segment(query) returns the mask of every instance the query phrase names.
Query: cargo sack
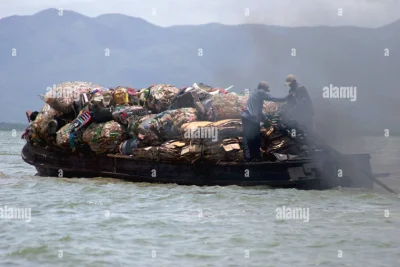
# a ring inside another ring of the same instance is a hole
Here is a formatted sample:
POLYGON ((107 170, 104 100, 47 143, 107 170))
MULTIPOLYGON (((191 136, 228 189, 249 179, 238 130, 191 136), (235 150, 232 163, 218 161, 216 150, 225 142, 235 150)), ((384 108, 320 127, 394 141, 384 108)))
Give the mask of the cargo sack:
POLYGON ((154 161, 173 162, 177 162, 181 161, 180 153, 181 149, 185 144, 184 142, 173 140, 164 143, 159 146, 150 146, 142 148, 137 148, 132 150, 132 158, 139 160, 154 161))
POLYGON ((137 121, 144 116, 148 115, 148 110, 140 106, 124 106, 120 105, 116 107, 112 114, 112 118, 116 121, 122 124, 127 125, 129 121, 133 122, 137 121))
POLYGON ((96 88, 101 86, 94 84, 90 82, 65 82, 60 84, 59 84, 54 88, 47 92, 42 98, 46 103, 59 112, 68 113, 72 112, 74 107, 73 108, 74 101, 77 101, 82 93, 89 93, 91 89, 96 88))
POLYGON ((169 109, 176 109, 183 108, 194 107, 200 103, 209 99, 211 99, 211 95, 205 91, 201 89, 190 88, 186 88, 184 92, 182 93, 180 92, 173 101, 169 109))
POLYGON ((79 99, 74 101, 73 105, 73 109, 76 117, 82 109, 89 103, 91 97, 89 93, 82 93, 79 98, 79 99))
MULTIPOLYGON (((172 101, 178 93, 179 89, 171 85, 165 84, 158 84, 152 86, 148 88, 149 91, 147 99, 145 96, 145 107, 152 111, 154 113, 159 113, 164 111, 168 109, 171 105, 172 101)), ((145 91, 144 95, 144 97, 146 93, 145 91)))
POLYGON ((181 141, 172 140, 164 143, 158 148, 158 157, 160 161, 181 161, 181 157, 180 156, 181 150, 185 145, 185 143, 181 141))
POLYGON ((200 144, 202 143, 202 139, 204 136, 204 130, 202 134, 201 129, 201 127, 205 127, 211 124, 212 124, 212 122, 206 121, 196 121, 194 122, 186 123, 182 125, 180 130, 182 138, 186 143, 195 144, 200 144))
POLYGON ((113 120, 112 111, 113 113, 113 108, 111 107, 103 107, 95 105, 94 105, 90 111, 90 115, 94 122, 99 123, 107 122, 113 120))
MULTIPOLYGON (((127 127, 127 134, 131 137, 137 137, 139 133, 139 126, 145 121, 149 119, 152 119, 157 115, 153 114, 148 114, 150 115, 146 115, 140 118, 136 121, 133 121, 129 120, 127 127)), ((144 123, 142 126, 142 134, 145 129, 148 125, 149 127, 149 123, 144 123)))
POLYGON ((135 89, 131 88, 127 88, 128 98, 128 104, 131 106, 138 106, 139 104, 139 95, 140 94, 136 93, 135 89))
MULTIPOLYGON (((215 130, 213 131, 216 131, 218 136, 218 140, 222 140, 230 138, 236 138, 240 136, 242 136, 242 121, 239 119, 225 119, 227 120, 223 120, 215 122, 209 125, 206 126, 215 130)), ((213 139, 207 138, 209 139, 205 139, 205 143, 209 143, 214 142, 213 139)))
POLYGON ((181 155, 182 159, 189 162, 193 163, 198 160, 215 163, 222 162, 240 162, 244 160, 243 151, 241 146, 242 140, 239 136, 239 138, 233 138, 225 139, 221 141, 207 145, 203 144, 197 145, 190 144, 182 148, 181 155))
POLYGON ((138 125, 137 132, 137 136, 138 138, 143 144, 148 145, 152 145, 156 146, 161 144, 162 142, 159 138, 156 132, 157 128, 157 123, 156 118, 155 120, 156 115, 149 115, 151 116, 146 116, 139 121, 141 123, 138 125))
POLYGON ((83 136, 83 141, 90 146, 90 149, 97 154, 110 153, 114 153, 118 152, 120 143, 126 140, 127 138, 124 128, 117 122, 113 121, 110 121, 106 123, 93 123, 84 131, 83 136))
POLYGON ((107 90, 109 89, 105 90, 104 89, 103 96, 103 103, 102 101, 103 107, 106 107, 115 106, 115 102, 113 98, 113 96, 111 90, 107 90))
POLYGON ((69 143, 69 136, 71 132, 71 124, 69 123, 65 125, 62 128, 57 131, 56 136, 56 146, 62 149, 68 149, 70 148, 69 143))
POLYGON ((212 112, 214 119, 214 120, 233 119, 240 119, 241 117, 241 110, 238 96, 233 94, 217 94, 219 95, 214 95, 212 98, 212 112))
POLYGON ((23 136, 27 142, 36 143, 40 143, 41 141, 37 133, 35 128, 33 127, 33 123, 30 123, 26 130, 26 131, 23 136))
POLYGON ((32 124, 32 126, 35 130, 37 134, 39 139, 45 143, 48 136, 48 125, 51 120, 56 116, 61 116, 62 114, 51 107, 50 105, 46 104, 41 111, 40 111, 35 120, 32 124))
POLYGON ((179 138, 180 136, 180 130, 183 124, 195 121, 197 120, 197 111, 193 108, 182 108, 180 109, 172 110, 168 110, 161 113, 156 116, 150 125, 150 130, 156 133, 159 138, 165 141, 170 139, 179 138))
POLYGON ((67 124, 67 120, 56 117, 48 123, 47 128, 47 130, 49 135, 55 135, 57 131, 67 124))
POLYGON ((132 155, 132 150, 137 148, 138 146, 138 140, 136 138, 132 138, 122 142, 120 146, 120 153, 123 155, 132 155))
POLYGON ((231 119, 214 122, 201 121, 185 124, 181 127, 181 131, 184 141, 193 145, 198 145, 202 144, 211 146, 221 142, 222 140, 230 138, 239 138, 242 134, 242 125, 241 120, 231 119))
POLYGON ((129 102, 129 96, 126 88, 121 87, 117 87, 114 91, 113 96, 115 103, 115 105, 127 105, 129 102))

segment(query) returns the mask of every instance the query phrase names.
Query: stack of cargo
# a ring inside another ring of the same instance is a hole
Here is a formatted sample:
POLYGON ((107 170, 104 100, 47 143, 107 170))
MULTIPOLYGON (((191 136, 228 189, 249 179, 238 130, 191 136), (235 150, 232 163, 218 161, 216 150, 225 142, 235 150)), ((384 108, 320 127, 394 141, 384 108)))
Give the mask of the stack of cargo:
MULTIPOLYGON (((157 84, 138 91, 128 87, 105 88, 89 82, 67 82, 57 85, 41 97, 47 103, 27 129, 27 140, 37 145, 73 152, 89 151, 96 154, 119 153, 139 160, 160 161, 185 161, 192 162, 199 160, 214 162, 227 161, 243 161, 241 113, 245 108, 248 96, 242 96, 202 84, 198 84, 180 89, 168 84, 157 84)), ((260 132, 262 139, 262 150, 265 154, 283 151, 294 144, 279 127, 266 123, 267 127, 260 132)), ((264 105, 264 113, 276 115, 279 105, 267 101, 264 105)))

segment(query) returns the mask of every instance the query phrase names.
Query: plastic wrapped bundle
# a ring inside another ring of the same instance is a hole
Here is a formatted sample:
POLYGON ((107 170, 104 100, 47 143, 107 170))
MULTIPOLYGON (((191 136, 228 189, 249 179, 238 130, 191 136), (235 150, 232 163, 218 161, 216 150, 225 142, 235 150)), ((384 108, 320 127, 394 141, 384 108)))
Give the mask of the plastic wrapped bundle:
POLYGON ((150 130, 156 133, 159 138, 166 140, 180 137, 180 130, 183 124, 195 121, 197 120, 197 113, 196 109, 192 108, 179 108, 181 109, 169 110, 161 113, 156 116, 150 125, 150 130))
POLYGON ((47 137, 47 128, 50 121, 56 116, 60 116, 62 114, 51 107, 49 106, 51 105, 46 104, 41 111, 40 111, 32 125, 36 132, 39 138, 43 141, 45 141, 47 137))
POLYGON ((66 82, 59 84, 50 90, 43 96, 43 100, 53 108, 59 112, 68 113, 73 111, 73 105, 74 101, 78 101, 81 94, 84 93, 88 93, 95 88, 101 88, 101 86, 94 84, 90 82, 66 82))
MULTIPOLYGON (((133 129, 133 132, 136 132, 138 140, 142 142, 142 144, 148 145, 149 146, 153 145, 156 146, 161 144, 162 142, 158 137, 157 133, 154 130, 154 125, 158 125, 157 124, 156 118, 155 120, 156 115, 148 115, 139 120, 138 125, 134 125, 133 127, 138 127, 135 129, 133 129)), ((132 131, 129 126, 128 128, 130 133, 132 131)))
POLYGON ((138 140, 136 138, 132 138, 122 142, 120 145, 119 150, 122 155, 130 155, 132 154, 132 150, 138 147, 138 140))
POLYGON ((118 122, 125 125, 129 122, 134 122, 138 120, 144 116, 148 115, 148 110, 140 106, 124 106, 120 105, 115 108, 115 109, 112 114, 113 119, 118 122))
POLYGON ((154 113, 159 113, 164 111, 168 109, 172 102, 172 101, 175 97, 179 91, 179 89, 171 85, 165 84, 158 84, 152 86, 147 90, 149 90, 148 97, 146 97, 145 102, 145 106, 149 109, 154 113))
POLYGON ((87 128, 83 134, 83 141, 89 145, 92 151, 97 154, 108 153, 113 153, 118 151, 119 146, 121 142, 127 139, 127 136, 123 127, 119 123, 114 121, 103 123, 93 123, 87 128))
POLYGON ((60 148, 64 149, 68 149, 70 148, 69 143, 69 138, 71 131, 71 123, 69 123, 67 124, 57 131, 56 136, 56 145, 60 148))
MULTIPOLYGON (((142 117, 135 121, 133 120, 129 120, 127 127, 127 134, 131 137, 135 138, 138 136, 139 132, 139 127, 142 123, 150 118, 152 119, 157 115, 153 114, 149 114, 142 117)), ((149 124, 149 121, 148 123, 143 125, 144 130, 148 128, 149 124)))
POLYGON ((240 119, 241 113, 241 107, 239 102, 239 98, 237 95, 233 94, 217 94, 219 95, 214 95, 212 98, 212 110, 214 119, 218 120, 229 119, 240 119))
POLYGON ((243 111, 246 109, 247 102, 248 100, 248 96, 244 95, 246 96, 243 96, 239 95, 238 97, 239 107, 240 105, 240 110, 243 111))

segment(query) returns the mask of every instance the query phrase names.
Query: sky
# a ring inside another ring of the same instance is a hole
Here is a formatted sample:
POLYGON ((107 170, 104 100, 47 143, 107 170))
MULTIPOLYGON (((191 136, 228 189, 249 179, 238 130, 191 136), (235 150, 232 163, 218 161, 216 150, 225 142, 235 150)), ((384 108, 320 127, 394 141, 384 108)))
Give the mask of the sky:
POLYGON ((111 13, 118 13, 141 18, 160 26, 182 25, 189 24, 202 24, 214 22, 226 24, 259 23, 272 25, 291 26, 316 26, 320 25, 337 26, 350 25, 364 27, 379 27, 400 19, 400 0, 27 0, 0 0, 0 18, 16 15, 32 15, 42 10, 50 8, 60 8, 66 10, 72 10, 91 17, 111 13))

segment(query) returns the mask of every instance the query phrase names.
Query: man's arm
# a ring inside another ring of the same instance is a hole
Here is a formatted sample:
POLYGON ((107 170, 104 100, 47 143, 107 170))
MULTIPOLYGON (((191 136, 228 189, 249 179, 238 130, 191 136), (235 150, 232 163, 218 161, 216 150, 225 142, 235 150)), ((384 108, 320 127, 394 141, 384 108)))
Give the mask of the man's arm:
POLYGON ((285 97, 281 98, 271 96, 269 93, 265 92, 260 92, 260 96, 263 100, 267 101, 278 102, 283 102, 287 101, 289 95, 285 97))

